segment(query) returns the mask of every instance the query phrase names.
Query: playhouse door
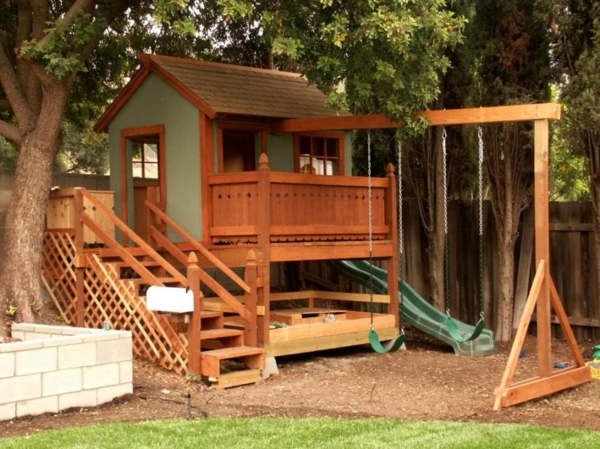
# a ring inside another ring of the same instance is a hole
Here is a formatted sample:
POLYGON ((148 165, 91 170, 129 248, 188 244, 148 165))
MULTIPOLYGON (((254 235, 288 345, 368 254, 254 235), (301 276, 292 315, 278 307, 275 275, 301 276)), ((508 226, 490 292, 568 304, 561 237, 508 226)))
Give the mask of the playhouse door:
POLYGON ((255 149, 256 133, 252 131, 237 129, 223 129, 222 140, 222 166, 221 172, 231 172, 252 171, 256 170, 255 157, 255 149))
POLYGON ((159 165, 158 136, 145 136, 134 142, 132 156, 133 191, 134 231, 145 240, 148 241, 148 220, 149 218, 148 209, 145 205, 145 200, 150 199, 156 201, 159 188, 159 165))

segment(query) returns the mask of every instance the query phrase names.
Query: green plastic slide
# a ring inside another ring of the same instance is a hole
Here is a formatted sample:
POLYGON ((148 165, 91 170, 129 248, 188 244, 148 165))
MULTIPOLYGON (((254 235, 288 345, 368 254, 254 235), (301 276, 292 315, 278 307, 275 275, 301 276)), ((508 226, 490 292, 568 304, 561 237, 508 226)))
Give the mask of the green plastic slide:
MULTIPOLYGON (((402 307, 404 320, 413 326, 452 346, 456 354, 468 356, 486 356, 496 354, 497 350, 493 332, 486 329, 475 340, 463 342, 458 342, 451 337, 446 327, 446 314, 436 309, 412 289, 408 283, 404 282, 402 307)), ((370 285, 370 265, 367 261, 350 260, 331 262, 332 266, 342 275, 352 281, 367 287, 370 285)), ((374 294, 388 294, 387 272, 379 267, 372 266, 374 294)), ((473 333, 474 326, 455 320, 459 334, 469 335, 473 333)))

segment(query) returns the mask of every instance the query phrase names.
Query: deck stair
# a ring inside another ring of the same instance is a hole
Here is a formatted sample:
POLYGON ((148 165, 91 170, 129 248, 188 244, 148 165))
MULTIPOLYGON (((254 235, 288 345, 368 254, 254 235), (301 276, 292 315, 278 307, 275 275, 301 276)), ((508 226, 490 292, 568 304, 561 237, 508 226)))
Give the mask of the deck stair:
POLYGON ((265 352, 263 348, 244 346, 244 332, 241 330, 225 328, 223 312, 202 311, 200 336, 201 344, 201 375, 207 378, 211 385, 218 388, 225 388, 259 382, 262 378, 261 372, 264 368, 265 360, 265 352), (225 373, 222 372, 224 362, 234 360, 235 358, 244 364, 245 369, 238 370, 225 373))
MULTIPOLYGON (((102 271, 112 273, 112 285, 118 290, 114 283, 127 283, 135 289, 123 289, 138 297, 129 299, 145 312, 143 299, 149 286, 190 287, 197 292, 199 283, 206 286, 232 306, 238 316, 250 323, 252 319, 251 313, 224 288, 197 265, 196 251, 201 254, 249 293, 251 288, 232 271, 169 217, 154 203, 146 201, 146 205, 155 217, 149 224, 154 239, 160 244, 160 248, 155 248, 143 239, 116 216, 110 208, 100 203, 86 189, 77 189, 76 195, 80 194, 111 222, 122 231, 124 236, 137 246, 124 246, 116 240, 113 233, 109 233, 102 229, 82 206, 78 217, 76 233, 82 234, 84 226, 94 233, 99 240, 94 245, 83 250, 107 268, 102 271), (164 233, 167 224, 181 235, 193 249, 192 256, 172 244, 154 225, 158 220, 164 233), (177 268, 170 260, 175 260, 177 265, 186 269, 177 268)), ((159 313, 158 321, 152 319, 144 333, 155 333, 152 328, 161 327, 160 333, 165 333, 175 340, 173 344, 184 351, 183 359, 187 358, 188 369, 207 377, 213 386, 224 388, 261 381, 265 363, 265 348, 246 346, 244 336, 256 337, 251 329, 229 329, 224 327, 224 317, 222 312, 198 310, 194 314, 174 313, 159 313), (226 361, 240 361, 241 370, 226 372, 233 364, 226 361), (198 326, 199 318, 199 332, 187 323, 194 323, 198 326)), ((194 302, 202 308, 204 303, 198 299, 199 291, 194 302)), ((82 197, 76 197, 76 203, 81 203, 82 197)))

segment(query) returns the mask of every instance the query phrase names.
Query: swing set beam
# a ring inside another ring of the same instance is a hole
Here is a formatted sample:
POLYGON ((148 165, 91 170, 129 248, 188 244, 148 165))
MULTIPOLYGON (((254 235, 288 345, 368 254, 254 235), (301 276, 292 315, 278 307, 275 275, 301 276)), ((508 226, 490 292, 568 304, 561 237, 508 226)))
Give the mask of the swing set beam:
MULTIPOLYGON (((481 124, 490 123, 517 122, 539 120, 559 120, 561 115, 561 105, 553 103, 505 106, 442 110, 434 111, 421 111, 416 114, 417 118, 422 117, 426 118, 432 126, 481 124)), ((269 127, 269 133, 305 132, 326 131, 336 130, 340 131, 349 130, 384 129, 396 128, 402 124, 391 120, 385 114, 364 115, 329 117, 278 120, 272 122, 269 127)))
MULTIPOLYGON (((585 363, 550 274, 549 184, 549 121, 561 119, 561 105, 552 103, 535 104, 418 112, 415 117, 425 117, 431 126, 474 125, 489 123, 534 122, 534 177, 535 243, 537 274, 530 291, 526 307, 521 319, 501 383, 494 393, 494 406, 495 410, 555 393, 591 381, 591 373, 585 363), (534 309, 537 315, 538 376, 519 382, 512 382, 519 356, 534 309), (551 310, 553 306, 574 359, 574 367, 554 372, 551 351, 551 310)), ((367 115, 277 120, 269 125, 270 133, 372 129, 391 129, 402 125, 381 114, 367 115)))

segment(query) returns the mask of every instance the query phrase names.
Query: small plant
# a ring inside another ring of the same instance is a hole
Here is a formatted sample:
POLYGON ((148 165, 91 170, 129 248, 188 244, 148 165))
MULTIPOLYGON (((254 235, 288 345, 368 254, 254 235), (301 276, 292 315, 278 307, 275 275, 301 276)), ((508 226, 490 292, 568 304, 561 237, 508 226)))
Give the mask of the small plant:
POLYGON ((9 318, 14 318, 18 310, 16 306, 12 305, 9 305, 5 312, 6 316, 11 317, 9 318))

